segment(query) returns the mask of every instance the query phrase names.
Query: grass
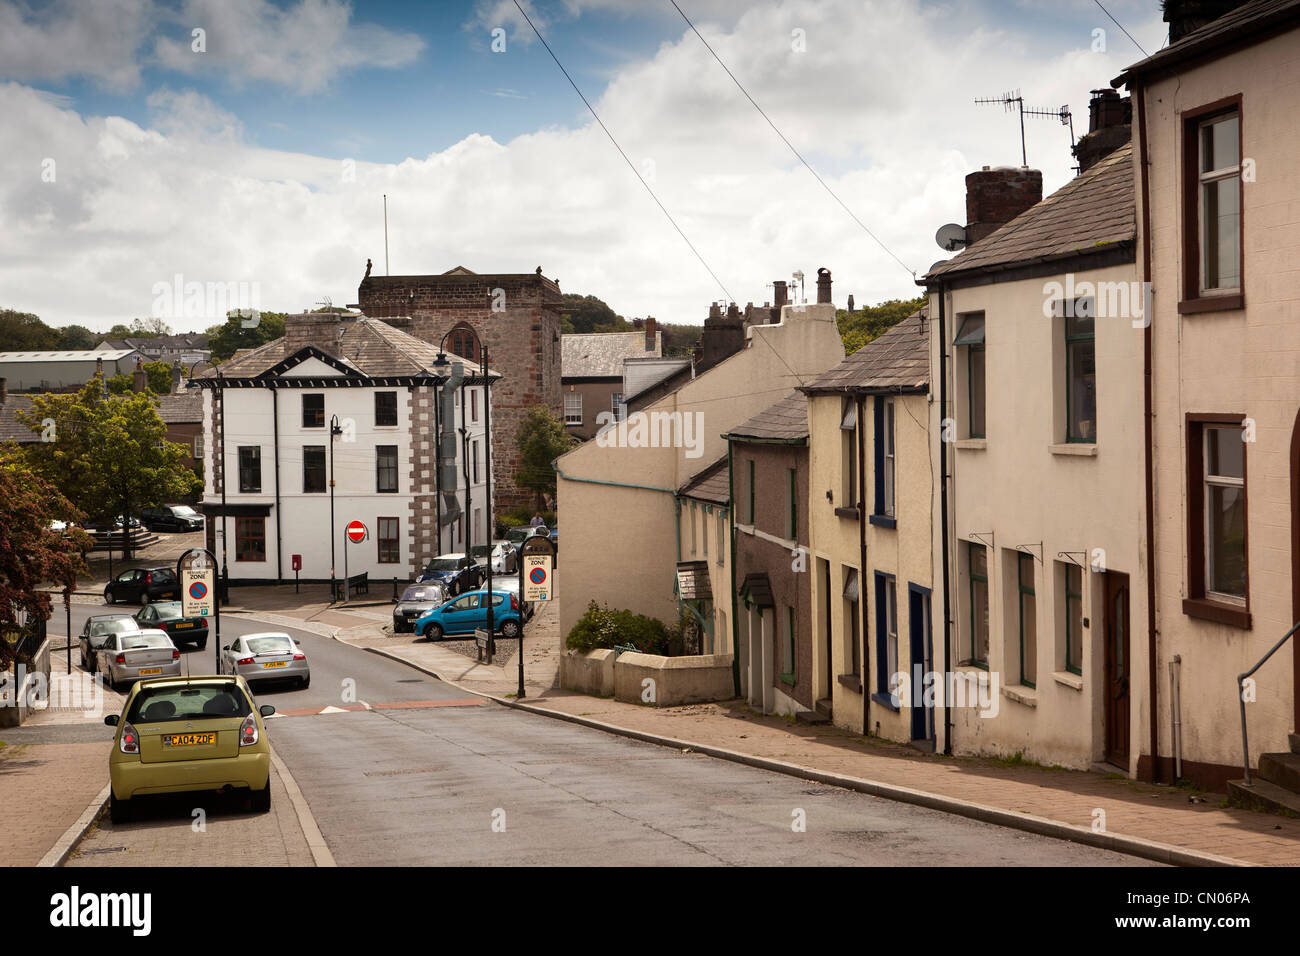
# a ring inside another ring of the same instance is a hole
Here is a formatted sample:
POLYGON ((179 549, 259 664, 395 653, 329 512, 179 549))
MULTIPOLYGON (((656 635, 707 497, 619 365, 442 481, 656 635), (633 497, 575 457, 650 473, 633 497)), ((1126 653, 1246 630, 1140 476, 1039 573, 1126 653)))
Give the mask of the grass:
POLYGON ((1010 756, 993 758, 994 762, 1001 766, 1011 768, 1033 768, 1042 770, 1065 771, 1070 769, 1058 764, 1045 765, 1025 757, 1023 751, 1019 751, 1010 756))

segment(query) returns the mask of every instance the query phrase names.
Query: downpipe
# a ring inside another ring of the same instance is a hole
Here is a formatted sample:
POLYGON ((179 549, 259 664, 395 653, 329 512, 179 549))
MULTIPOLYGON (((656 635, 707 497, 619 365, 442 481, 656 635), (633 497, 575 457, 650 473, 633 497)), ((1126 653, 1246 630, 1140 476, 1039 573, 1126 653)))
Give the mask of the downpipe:
POLYGON ((1175 771, 1174 783, 1182 778, 1181 753, 1182 749, 1181 722, 1181 695, 1180 691, 1181 673, 1181 655, 1174 655, 1169 665, 1171 687, 1172 733, 1174 749, 1175 771))

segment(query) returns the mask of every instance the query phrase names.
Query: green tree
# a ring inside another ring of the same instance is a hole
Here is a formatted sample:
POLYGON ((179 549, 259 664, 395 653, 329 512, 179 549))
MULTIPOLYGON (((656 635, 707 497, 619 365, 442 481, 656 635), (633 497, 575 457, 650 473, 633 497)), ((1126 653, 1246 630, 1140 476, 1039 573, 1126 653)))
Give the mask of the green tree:
MULTIPOLYGON (((65 584, 65 601, 75 586, 77 574, 89 572, 83 555, 93 544, 88 534, 70 525, 82 520, 82 514, 56 488, 33 472, 19 452, 12 448, 0 450, 0 632, 13 632, 22 616, 48 618, 51 611, 51 597, 39 588, 49 582, 65 584), (52 530, 51 523, 57 520, 70 524, 66 531, 52 530)), ((8 640, 0 639, 0 666, 7 666, 13 657, 13 647, 8 640)))
POLYGON ((58 330, 48 327, 36 314, 20 312, 10 309, 0 309, 0 351, 16 351, 49 350, 60 348, 58 330))
MULTIPOLYGON (((147 376, 147 388, 156 395, 167 394, 171 392, 172 376, 172 365, 163 361, 149 361, 143 366, 147 376)), ((121 372, 115 374, 107 380, 107 384, 110 394, 119 395, 134 391, 134 373, 121 372)))
POLYGON ((925 295, 909 300, 888 300, 875 306, 868 306, 850 313, 842 309, 837 310, 837 325, 842 338, 846 354, 852 354, 924 306, 927 301, 925 295))
POLYGON ((75 506, 92 518, 112 518, 118 515, 134 516, 139 508, 190 496, 202 490, 199 478, 182 463, 188 448, 166 439, 166 426, 157 412, 157 398, 149 392, 102 397, 102 376, 96 376, 77 394, 34 395, 30 411, 17 413, 20 420, 44 439, 24 447, 27 460, 33 471, 65 495, 75 506))
POLYGON ((107 339, 119 340, 129 337, 135 337, 136 334, 130 326, 120 323, 112 326, 103 336, 107 339))
POLYGON ((286 313, 261 312, 256 325, 245 326, 250 320, 231 313, 224 324, 210 327, 206 333, 209 337, 209 345, 214 361, 226 361, 238 350, 258 347, 285 334, 286 313))
POLYGON ((130 337, 139 338, 155 338, 172 334, 172 328, 159 317, 133 319, 130 326, 130 337))
POLYGON ((74 324, 69 326, 62 327, 57 330, 59 335, 59 349, 73 351, 94 349, 99 340, 89 329, 83 326, 74 324))
POLYGON ((561 307, 562 322, 567 317, 573 333, 583 333, 625 331, 631 330, 630 324, 603 301, 596 296, 565 293, 561 307))
POLYGON ((552 462, 577 444, 577 440, 566 433, 563 421, 547 406, 535 405, 529 409, 516 433, 516 444, 520 452, 520 459, 516 477, 516 483, 537 493, 537 510, 545 510, 547 497, 554 498, 556 491, 556 476, 552 462))

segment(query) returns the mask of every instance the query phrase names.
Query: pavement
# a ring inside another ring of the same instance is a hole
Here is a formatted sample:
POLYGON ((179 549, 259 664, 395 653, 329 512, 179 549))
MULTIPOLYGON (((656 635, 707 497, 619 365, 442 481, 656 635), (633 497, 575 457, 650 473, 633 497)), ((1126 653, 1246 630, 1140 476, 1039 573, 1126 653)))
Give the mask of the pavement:
MULTIPOLYGON (((837 784, 1035 832, 1071 836, 1106 846, 1098 831, 1115 838, 1126 852, 1177 862, 1292 866, 1300 864, 1300 820, 1227 806, 1225 795, 1143 784, 1119 774, 1052 769, 986 758, 944 757, 826 726, 809 726, 754 712, 741 700, 658 709, 573 693, 558 688, 558 674, 562 645, 558 629, 558 602, 543 604, 524 630, 525 700, 517 702, 518 674, 515 659, 503 666, 482 664, 446 646, 391 633, 391 603, 382 592, 348 606, 329 605, 324 586, 234 588, 226 612, 275 625, 299 627, 405 662, 473 694, 616 733, 837 784)), ((20 848, 12 863, 36 862, 50 847, 40 842, 72 824, 103 781, 103 752, 74 743, 29 745, 12 755, 0 749, 0 781, 34 789, 29 798, 6 799, 8 819, 0 820, 0 845, 20 848), (50 798, 65 782, 69 791, 50 798)))

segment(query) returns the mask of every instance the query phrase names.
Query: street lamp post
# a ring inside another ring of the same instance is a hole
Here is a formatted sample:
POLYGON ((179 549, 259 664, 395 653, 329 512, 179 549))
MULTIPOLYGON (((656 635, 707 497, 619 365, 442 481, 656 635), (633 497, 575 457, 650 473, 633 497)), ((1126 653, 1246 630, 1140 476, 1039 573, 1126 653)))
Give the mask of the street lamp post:
POLYGON ((329 534, 331 550, 330 583, 330 602, 334 602, 336 591, 335 564, 335 538, 334 534, 335 522, 335 493, 334 450, 335 438, 342 433, 337 414, 331 416, 330 429, 330 474, 329 478, 330 498, 330 515, 329 534))

